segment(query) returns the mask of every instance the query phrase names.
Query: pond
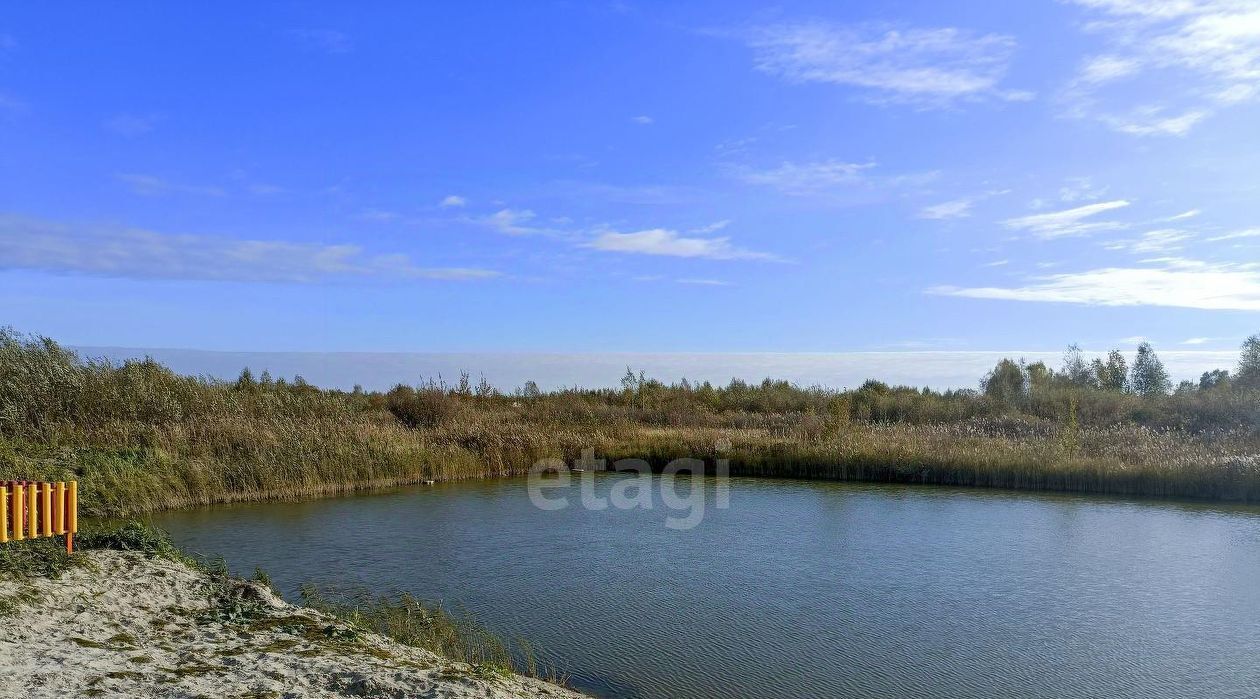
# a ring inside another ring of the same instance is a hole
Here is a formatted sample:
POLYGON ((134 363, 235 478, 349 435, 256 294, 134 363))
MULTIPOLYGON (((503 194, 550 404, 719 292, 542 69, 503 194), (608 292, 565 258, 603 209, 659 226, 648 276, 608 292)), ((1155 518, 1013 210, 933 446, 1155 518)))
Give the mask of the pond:
POLYGON ((260 565, 290 597, 301 583, 402 592, 467 608, 480 621, 505 636, 524 636, 570 673, 573 687, 608 698, 791 697, 949 698, 960 697, 1260 697, 1260 508, 930 487, 770 480, 654 477, 640 507, 583 508, 580 488, 596 499, 610 494, 628 475, 586 473, 567 486, 551 483, 547 503, 568 495, 567 508, 540 509, 523 479, 452 483, 308 502, 243 504, 164 513, 153 518, 187 550, 224 557, 235 571, 249 576, 260 565), (693 488, 705 498, 689 501, 692 528, 679 528, 680 500, 693 488))

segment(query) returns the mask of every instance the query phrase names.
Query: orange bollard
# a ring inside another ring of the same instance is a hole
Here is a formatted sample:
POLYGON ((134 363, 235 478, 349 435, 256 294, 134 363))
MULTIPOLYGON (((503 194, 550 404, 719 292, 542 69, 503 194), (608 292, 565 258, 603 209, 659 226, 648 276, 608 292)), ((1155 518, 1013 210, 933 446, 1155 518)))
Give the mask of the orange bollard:
POLYGON ((0 543, 8 542, 9 538, 8 509, 8 488, 0 484, 0 543))
POLYGON ((19 541, 24 539, 22 510, 24 501, 24 486, 19 482, 14 482, 11 497, 11 507, 13 523, 13 539, 19 541))
POLYGON ((45 482, 40 485, 41 497, 40 507, 41 511, 41 535, 45 537, 49 537, 53 535, 52 517, 51 509, 52 497, 52 483, 45 482))
POLYGON ((54 533, 58 535, 66 534, 65 499, 65 493, 66 487, 64 482, 57 482, 55 485, 55 491, 53 499, 53 511, 54 533))

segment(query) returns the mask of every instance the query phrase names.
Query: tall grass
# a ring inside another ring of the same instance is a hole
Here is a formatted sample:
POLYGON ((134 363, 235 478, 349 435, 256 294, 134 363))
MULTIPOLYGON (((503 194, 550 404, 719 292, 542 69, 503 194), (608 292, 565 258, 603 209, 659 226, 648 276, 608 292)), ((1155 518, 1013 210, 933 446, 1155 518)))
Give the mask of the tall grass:
POLYGON ((49 340, 0 330, 0 478, 79 479, 82 507, 88 514, 115 515, 224 501, 301 497, 417 482, 524 474, 538 458, 575 458, 588 447, 607 459, 643 458, 659 468, 676 457, 727 458, 735 475, 892 481, 1260 501, 1260 392, 1244 389, 1185 391, 1158 399, 1051 384, 1011 403, 972 391, 935 392, 870 383, 853 392, 780 383, 668 386, 630 374, 620 390, 579 390, 503 395, 463 379, 454 387, 432 382, 382 393, 321 390, 298 379, 288 381, 245 375, 236 383, 177 375, 156 362, 83 360, 49 340))

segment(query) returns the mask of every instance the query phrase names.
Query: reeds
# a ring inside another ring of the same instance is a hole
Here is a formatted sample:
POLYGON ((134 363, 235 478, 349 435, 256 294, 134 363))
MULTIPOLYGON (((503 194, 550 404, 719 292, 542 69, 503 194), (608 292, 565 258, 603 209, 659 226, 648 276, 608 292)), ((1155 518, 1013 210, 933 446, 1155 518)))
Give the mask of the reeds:
POLYGON ((518 475, 542 458, 574 459, 586 448, 607 459, 642 458, 659 467, 680 456, 714 461, 720 441, 734 475, 923 483, 1260 501, 1260 393, 1240 391, 1197 391, 1158 399, 1055 388, 1032 394, 1019 405, 1001 404, 974 392, 937 393, 870 383, 855 392, 798 387, 782 382, 674 387, 639 378, 622 390, 576 390, 503 396, 484 386, 427 384, 383 394, 321 390, 300 381, 243 378, 235 383, 181 376, 154 362, 83 361, 49 341, 0 330, 0 478, 79 480, 85 514, 115 515, 216 502, 305 497, 417 482, 518 475))

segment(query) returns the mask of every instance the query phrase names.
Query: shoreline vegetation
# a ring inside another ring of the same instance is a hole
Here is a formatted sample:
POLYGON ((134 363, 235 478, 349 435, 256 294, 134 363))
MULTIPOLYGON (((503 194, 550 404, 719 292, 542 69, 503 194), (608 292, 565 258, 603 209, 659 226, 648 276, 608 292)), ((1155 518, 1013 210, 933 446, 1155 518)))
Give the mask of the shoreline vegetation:
POLYGON ((327 596, 307 587, 299 607, 281 600, 260 571, 252 581, 231 577, 222 561, 200 562, 181 554, 162 533, 137 523, 83 531, 81 550, 71 556, 48 540, 12 542, 0 547, 0 642, 6 661, 0 671, 0 696, 89 696, 172 697, 201 696, 320 697, 417 695, 439 698, 526 699, 530 698, 579 699, 584 696, 563 687, 565 678, 536 656, 528 642, 506 643, 468 617, 407 597, 327 596))
POLYGON ((586 449, 607 460, 644 459, 656 470, 675 458, 728 459, 731 475, 914 483, 1260 502, 1260 334, 1245 341, 1237 368, 1216 370, 1173 388, 1152 347, 1142 344, 1131 366, 1119 351, 1089 363, 1071 346, 1061 368, 1004 359, 972 390, 935 391, 869 381, 855 390, 802 387, 782 381, 666 384, 628 370, 619 389, 566 389, 545 393, 531 382, 509 394, 464 375, 453 385, 433 380, 380 392, 320 389, 297 377, 288 380, 245 370, 235 382, 178 375, 151 359, 117 363, 77 356, 52 340, 0 330, 0 478, 79 480, 81 509, 89 516, 116 516, 221 502, 319 496, 426 481, 524 475, 538 459, 577 459, 586 449))

